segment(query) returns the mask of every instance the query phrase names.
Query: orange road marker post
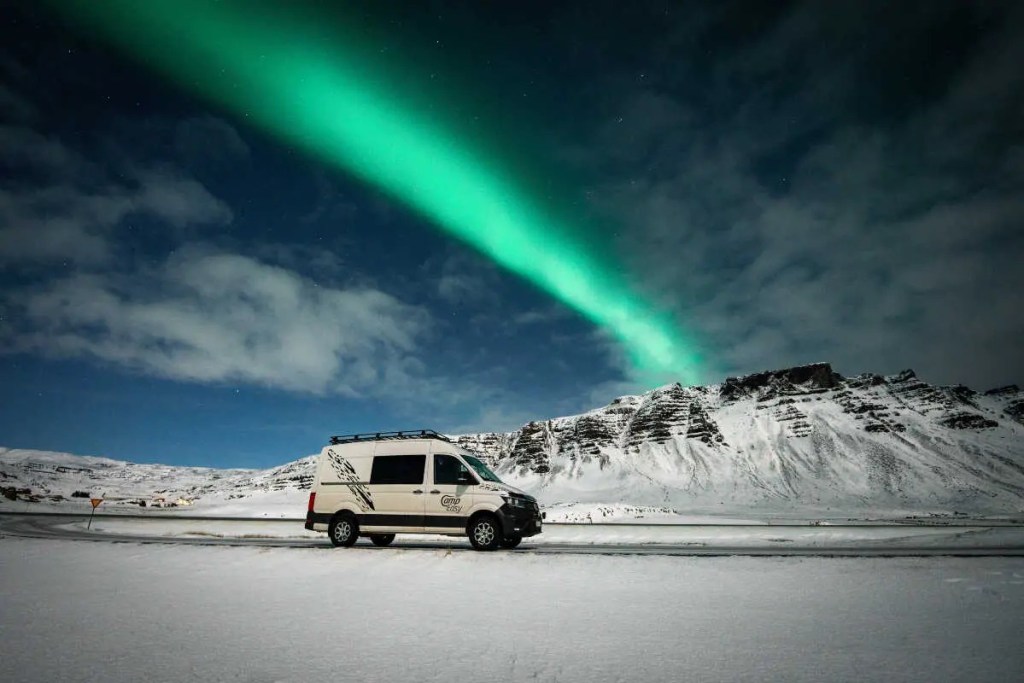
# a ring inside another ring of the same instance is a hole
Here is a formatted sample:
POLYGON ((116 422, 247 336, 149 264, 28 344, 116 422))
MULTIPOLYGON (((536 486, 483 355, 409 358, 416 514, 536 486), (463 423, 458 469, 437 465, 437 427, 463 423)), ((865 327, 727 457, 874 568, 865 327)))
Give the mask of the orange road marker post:
POLYGON ((87 529, 91 529, 91 523, 97 507, 103 502, 103 498, 91 498, 90 501, 92 506, 92 510, 87 527, 87 529))

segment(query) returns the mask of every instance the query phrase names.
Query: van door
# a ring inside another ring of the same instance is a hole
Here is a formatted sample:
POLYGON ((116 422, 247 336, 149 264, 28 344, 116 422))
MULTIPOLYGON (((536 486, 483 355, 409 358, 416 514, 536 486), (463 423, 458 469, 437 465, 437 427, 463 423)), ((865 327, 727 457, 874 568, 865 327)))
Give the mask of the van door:
POLYGON ((472 490, 476 483, 475 477, 461 460, 452 454, 436 453, 432 455, 432 470, 428 479, 428 490, 425 503, 425 526, 427 531, 440 532, 461 531, 465 529, 469 517, 468 512, 472 507, 472 490))
POLYGON ((425 475, 427 456, 423 454, 413 455, 374 455, 370 478, 370 490, 376 505, 373 514, 360 515, 361 530, 372 531, 377 527, 386 527, 393 531, 422 531, 424 526, 425 475))

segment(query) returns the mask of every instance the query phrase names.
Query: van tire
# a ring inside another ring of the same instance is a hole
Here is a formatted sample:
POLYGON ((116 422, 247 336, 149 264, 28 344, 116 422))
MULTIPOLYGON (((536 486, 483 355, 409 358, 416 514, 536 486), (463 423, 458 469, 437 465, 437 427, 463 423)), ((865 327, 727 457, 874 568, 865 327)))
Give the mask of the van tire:
POLYGON ((354 515, 348 512, 342 512, 335 515, 331 520, 328 526, 328 535, 332 543, 336 547, 351 547, 358 539, 359 535, 358 524, 354 515))
POLYGON ((481 551, 492 551, 497 549, 502 541, 501 523, 493 514, 481 514, 473 518, 467 530, 470 541, 474 549, 481 551))
POLYGON ((395 534, 374 534, 370 535, 371 542, 376 546, 381 547, 385 547, 391 544, 395 538, 395 534))
POLYGON ((506 537, 502 540, 500 544, 502 548, 508 549, 512 549, 517 547, 521 542, 523 537, 520 535, 514 535, 512 536, 506 537))

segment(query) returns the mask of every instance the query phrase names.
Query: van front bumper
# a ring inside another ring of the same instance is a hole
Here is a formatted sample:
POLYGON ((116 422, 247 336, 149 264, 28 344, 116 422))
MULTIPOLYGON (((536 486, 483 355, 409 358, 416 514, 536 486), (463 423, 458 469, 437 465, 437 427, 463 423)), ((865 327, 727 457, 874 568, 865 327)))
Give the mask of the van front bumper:
POLYGON ((516 536, 529 537, 542 533, 542 519, 539 510, 511 506, 506 503, 497 510, 497 514, 502 524, 505 537, 516 536))

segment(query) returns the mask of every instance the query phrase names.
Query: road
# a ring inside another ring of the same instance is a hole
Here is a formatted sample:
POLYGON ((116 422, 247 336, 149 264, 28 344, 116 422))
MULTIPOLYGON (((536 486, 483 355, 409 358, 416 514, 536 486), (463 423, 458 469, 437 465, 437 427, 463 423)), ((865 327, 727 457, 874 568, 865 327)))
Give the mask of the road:
MULTIPOLYGON (((671 556, 858 557, 926 557, 945 556, 968 557, 995 556, 1024 556, 1024 543, 983 545, 925 544, 914 545, 913 541, 892 545, 845 543, 833 545, 807 545, 763 546, 715 545, 687 543, 568 543, 534 542, 527 539, 513 552, 535 554, 665 555, 671 556)), ((71 527, 70 523, 83 521, 87 518, 64 515, 10 515, 0 513, 0 536, 98 542, 282 548, 313 550, 334 550, 326 539, 262 538, 240 537, 170 537, 166 535, 130 534, 111 534, 71 527)), ((390 548, 379 548, 362 539, 356 547, 357 551, 387 552, 392 549, 464 552, 473 552, 467 541, 454 538, 450 543, 417 541, 415 536, 400 537, 390 548)))

